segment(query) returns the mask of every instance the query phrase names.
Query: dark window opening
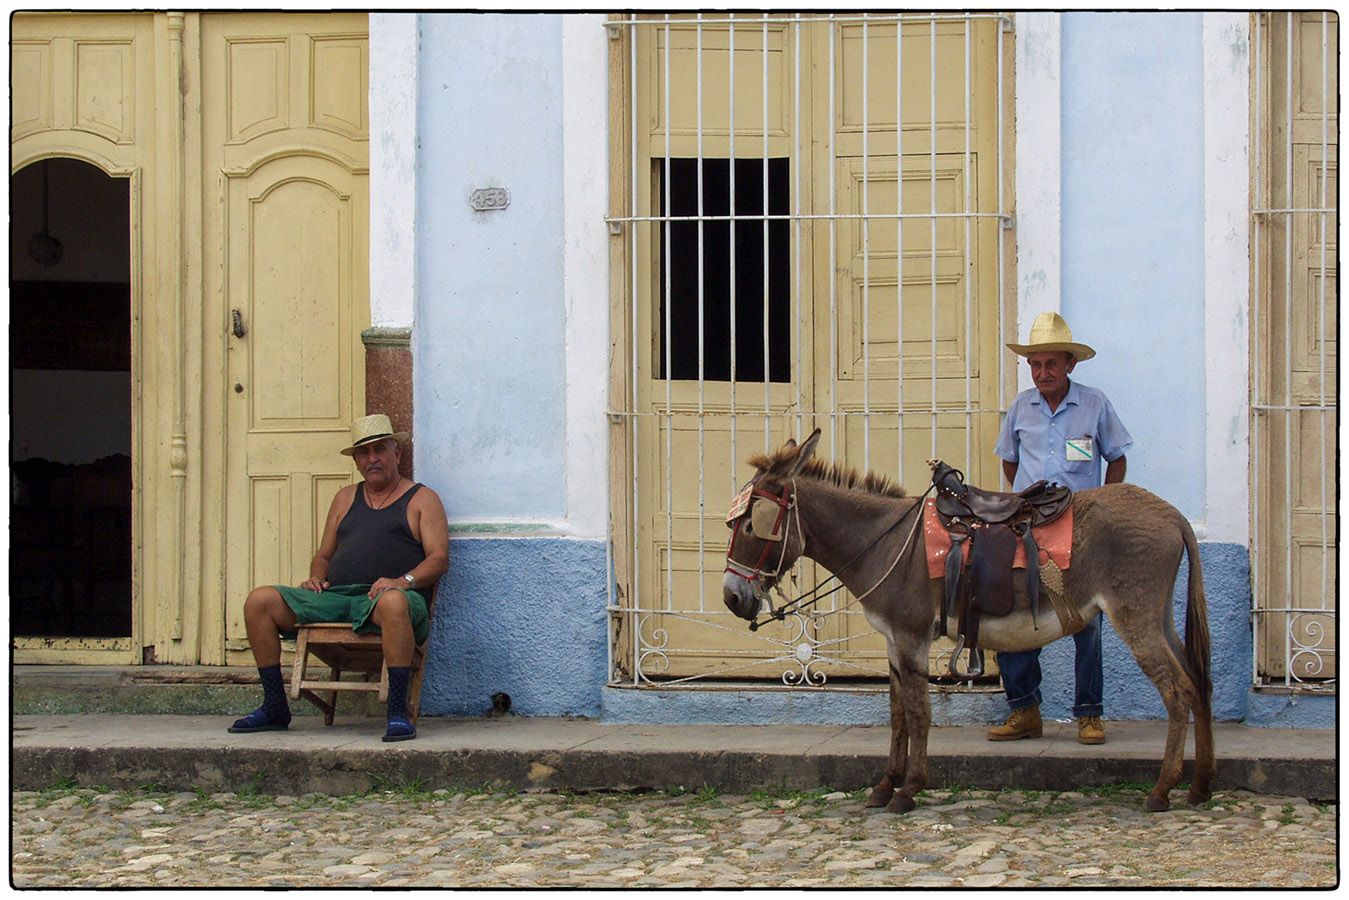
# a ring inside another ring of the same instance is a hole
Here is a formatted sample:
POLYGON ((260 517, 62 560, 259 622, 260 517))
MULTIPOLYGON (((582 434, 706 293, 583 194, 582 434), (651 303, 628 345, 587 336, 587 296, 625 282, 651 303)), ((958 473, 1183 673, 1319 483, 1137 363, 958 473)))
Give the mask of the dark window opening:
POLYGON ((10 467, 11 471, 10 618, 12 636, 114 638, 132 635, 132 491, 130 207, 129 180, 110 177, 89 163, 58 157, 25 167, 10 177, 10 467))
MULTIPOLYGON (((734 379, 738 382, 763 382, 765 372, 764 319, 766 302, 768 322, 768 381, 789 382, 791 378, 790 341, 790 230, 786 219, 768 221, 766 249, 762 219, 747 218, 733 223, 725 220, 704 222, 702 246, 703 378, 708 381, 732 380, 732 276, 735 289, 734 379), (732 232, 734 236, 735 273, 731 267, 732 232), (767 254, 767 286, 763 274, 767 254)), ((660 250, 659 361, 660 379, 695 380, 699 377, 699 222, 678 221, 667 223, 657 223, 660 250), (669 307, 668 334, 666 322, 667 303, 669 307)), ((698 159, 672 158, 669 162, 669 217, 698 216, 698 159)), ((735 217, 764 216, 763 159, 735 160, 735 217)), ((703 216, 731 215, 730 159, 702 159, 703 216)), ((789 214, 788 158, 768 159, 768 216, 789 214)), ((656 159, 660 214, 666 215, 665 159, 656 159)))

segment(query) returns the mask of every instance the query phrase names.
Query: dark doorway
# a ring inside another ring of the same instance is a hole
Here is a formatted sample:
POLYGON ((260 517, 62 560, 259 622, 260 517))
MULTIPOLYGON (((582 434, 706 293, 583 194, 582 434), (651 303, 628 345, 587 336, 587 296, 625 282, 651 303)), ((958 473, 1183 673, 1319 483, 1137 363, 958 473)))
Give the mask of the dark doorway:
POLYGON ((12 636, 69 637, 124 637, 132 634, 131 298, 129 180, 110 177, 92 164, 57 157, 30 165, 10 177, 10 450, 11 472, 10 590, 12 636))

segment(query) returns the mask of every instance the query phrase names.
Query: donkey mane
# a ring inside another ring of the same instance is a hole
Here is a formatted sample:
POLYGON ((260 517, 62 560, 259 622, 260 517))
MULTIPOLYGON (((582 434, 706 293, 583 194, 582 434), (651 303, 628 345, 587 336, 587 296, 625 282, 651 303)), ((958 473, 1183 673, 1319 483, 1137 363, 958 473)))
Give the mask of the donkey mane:
MULTIPOLYGON (((906 490, 888 476, 870 471, 861 474, 856 468, 837 462, 828 462, 818 458, 810 458, 797 473, 798 477, 810 478, 846 489, 853 489, 873 494, 900 499, 907 496, 906 490)), ((749 464, 761 471, 767 471, 776 463, 784 462, 796 452, 796 447, 784 447, 770 455, 761 454, 751 457, 749 464)))

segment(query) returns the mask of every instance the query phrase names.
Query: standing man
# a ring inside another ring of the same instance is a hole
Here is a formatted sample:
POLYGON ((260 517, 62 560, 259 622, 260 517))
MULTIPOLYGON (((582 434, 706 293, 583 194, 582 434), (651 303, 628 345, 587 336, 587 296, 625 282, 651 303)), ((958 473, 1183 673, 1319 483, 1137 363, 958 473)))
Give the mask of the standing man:
MULTIPOLYGON (((1104 483, 1123 482, 1126 469, 1125 454, 1133 442, 1103 391, 1069 380, 1075 365, 1096 355, 1092 347, 1074 342, 1068 324, 1058 313, 1046 312, 1034 319, 1028 345, 1008 344, 1008 348, 1029 361, 1034 387, 1018 394, 1004 421, 995 452, 1013 489, 1019 491, 1042 479, 1066 485, 1077 491, 1101 486, 1101 461, 1106 461, 1104 483)), ((1042 734, 1039 648, 1021 652, 999 652, 997 661, 1012 714, 1003 724, 989 729, 987 739, 996 741, 1038 737, 1042 734)), ((1097 616, 1074 636, 1076 695, 1072 713, 1078 721, 1078 741, 1085 744, 1104 744, 1101 616, 1097 616)))
POLYGON ((304 623, 349 622, 357 633, 380 632, 389 681, 386 741, 409 740, 417 735, 405 709, 414 645, 425 641, 429 632, 428 606, 422 591, 433 587, 448 568, 448 524, 443 505, 435 491, 400 475, 401 445, 409 433, 393 431, 388 415, 377 414, 358 419, 351 426, 352 445, 340 452, 352 457, 364 481, 340 489, 332 501, 320 546, 311 562, 309 577, 297 586, 279 585, 254 588, 245 602, 244 613, 248 637, 263 683, 264 705, 233 723, 229 733, 286 730, 291 719, 280 667, 280 636, 304 623))

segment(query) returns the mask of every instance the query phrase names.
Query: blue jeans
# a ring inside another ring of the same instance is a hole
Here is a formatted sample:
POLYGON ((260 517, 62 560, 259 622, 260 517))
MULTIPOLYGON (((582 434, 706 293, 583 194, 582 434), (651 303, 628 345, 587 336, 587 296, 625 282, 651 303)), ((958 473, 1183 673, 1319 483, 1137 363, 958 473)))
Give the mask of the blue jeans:
MULTIPOLYGON (((1073 713, 1074 718, 1101 717, 1103 713, 1102 632, 1102 616, 1097 615, 1084 629, 1073 636, 1075 644, 1075 698, 1073 713)), ((1042 675, 1039 660, 1041 648, 1020 652, 999 652, 997 658, 1003 684, 1011 710, 1017 710, 1041 704, 1040 686, 1042 675)))

